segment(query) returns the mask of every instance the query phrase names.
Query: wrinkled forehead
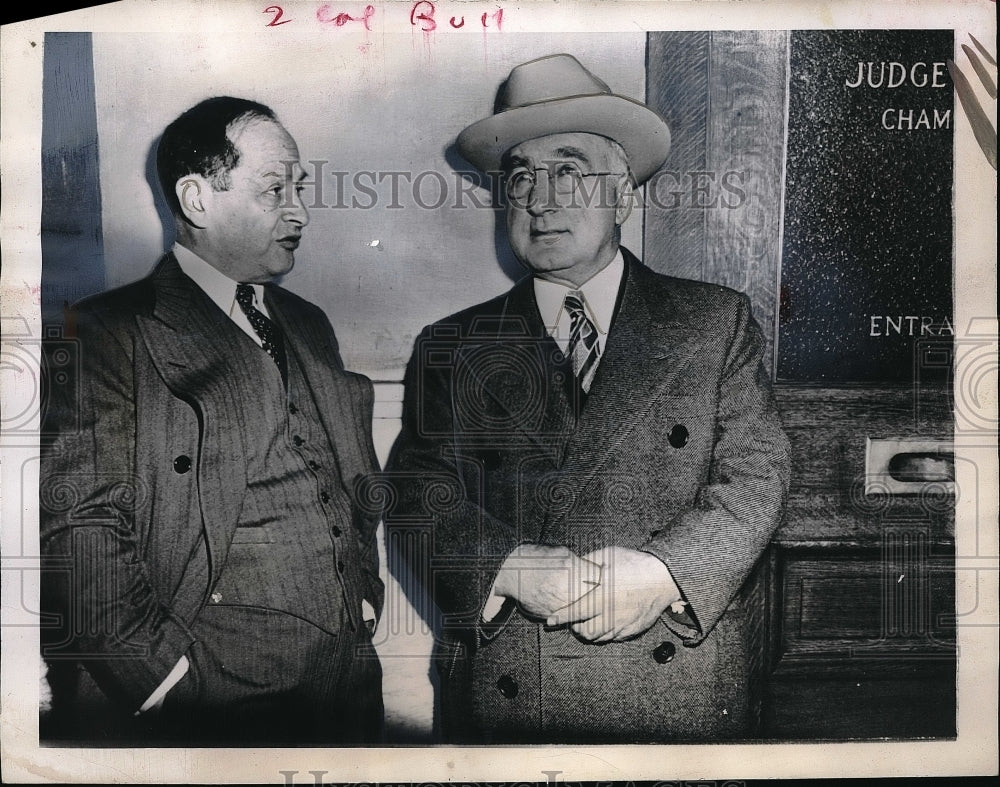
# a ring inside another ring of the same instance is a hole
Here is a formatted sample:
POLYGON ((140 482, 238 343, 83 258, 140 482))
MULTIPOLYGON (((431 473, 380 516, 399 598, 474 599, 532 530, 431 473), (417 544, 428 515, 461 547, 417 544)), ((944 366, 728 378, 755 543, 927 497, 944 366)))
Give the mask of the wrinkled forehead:
POLYGON ((261 174, 276 167, 280 170, 299 171, 299 153, 295 141, 283 126, 273 120, 260 118, 252 118, 248 120, 238 121, 231 126, 227 135, 240 154, 239 167, 246 167, 251 174, 261 174))
POLYGON ((502 159, 502 167, 507 171, 521 166, 534 167, 547 165, 553 162, 572 161, 585 165, 598 166, 606 166, 613 153, 613 144, 608 138, 595 134, 579 132, 571 132, 543 136, 524 141, 506 151, 502 159))

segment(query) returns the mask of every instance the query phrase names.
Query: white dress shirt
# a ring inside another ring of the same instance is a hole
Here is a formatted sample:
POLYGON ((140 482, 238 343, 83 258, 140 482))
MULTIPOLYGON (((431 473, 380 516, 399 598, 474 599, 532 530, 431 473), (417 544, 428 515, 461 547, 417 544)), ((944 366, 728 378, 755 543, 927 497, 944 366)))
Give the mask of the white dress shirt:
MULTIPOLYGON (((172 250, 182 271, 197 284, 202 291, 239 327, 261 347, 262 341, 252 326, 236 299, 237 282, 184 246, 175 243, 172 250)), ((266 316, 271 317, 263 301, 264 288, 262 284, 251 284, 254 291, 254 306, 266 316)))
POLYGON ((603 354, 624 272, 624 260, 620 249, 611 262, 578 288, 535 277, 533 284, 536 302, 546 330, 565 354, 570 338, 570 316, 564 307, 565 296, 570 292, 580 292, 585 311, 597 330, 600 349, 603 354))

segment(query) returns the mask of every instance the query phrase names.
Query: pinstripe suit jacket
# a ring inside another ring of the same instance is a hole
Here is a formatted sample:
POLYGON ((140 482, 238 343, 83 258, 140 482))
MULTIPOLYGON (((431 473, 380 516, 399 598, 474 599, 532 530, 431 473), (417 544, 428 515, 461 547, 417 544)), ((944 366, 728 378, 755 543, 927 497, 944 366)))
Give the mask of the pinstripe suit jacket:
POLYGON ((726 288, 657 275, 623 249, 628 268, 620 308, 587 401, 577 422, 564 379, 568 373, 539 317, 530 277, 502 296, 438 322, 419 337, 407 374, 403 429, 391 462, 400 491, 388 521, 393 545, 423 541, 424 548, 409 551, 410 569, 420 576, 441 610, 439 649, 445 735, 455 741, 614 742, 732 738, 753 734, 755 664, 760 663, 760 620, 744 586, 779 521, 789 477, 788 448, 761 364, 763 342, 745 297, 726 288), (480 616, 501 561, 522 541, 569 546, 580 555, 607 544, 649 551, 667 563, 694 615, 681 621, 666 614, 645 634, 630 641, 593 646, 564 629, 548 630, 509 603, 488 623, 480 616))
MULTIPOLYGON (((237 524, 247 484, 246 454, 241 437, 259 405, 252 384, 224 343, 229 320, 183 272, 169 253, 146 279, 83 301, 74 309, 79 350, 79 386, 54 386, 46 427, 57 436, 44 452, 40 485, 41 547, 52 568, 43 581, 43 608, 62 619, 58 641, 48 643, 47 654, 57 658, 78 655, 105 696, 129 714, 146 700, 195 640, 190 628, 222 571, 237 524)), ((372 385, 366 378, 344 371, 332 326, 319 308, 270 283, 264 297, 272 316, 284 331, 287 351, 298 356, 336 454, 344 486, 353 500, 353 530, 363 562, 346 594, 352 618, 359 617, 362 596, 381 609, 383 590, 379 579, 375 543, 377 516, 356 497, 356 481, 378 471, 371 435, 372 385)))

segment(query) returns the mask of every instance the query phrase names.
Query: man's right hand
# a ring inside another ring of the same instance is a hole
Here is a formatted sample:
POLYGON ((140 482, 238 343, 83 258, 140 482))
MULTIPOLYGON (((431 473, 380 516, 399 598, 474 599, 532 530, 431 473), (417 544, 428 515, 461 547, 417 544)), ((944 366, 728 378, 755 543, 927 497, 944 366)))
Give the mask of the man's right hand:
POLYGON ((599 564, 579 557, 566 547, 552 547, 535 544, 522 544, 511 552, 502 565, 493 586, 493 594, 508 597, 516 601, 524 612, 534 617, 545 618, 591 591, 600 584, 602 568, 599 564))

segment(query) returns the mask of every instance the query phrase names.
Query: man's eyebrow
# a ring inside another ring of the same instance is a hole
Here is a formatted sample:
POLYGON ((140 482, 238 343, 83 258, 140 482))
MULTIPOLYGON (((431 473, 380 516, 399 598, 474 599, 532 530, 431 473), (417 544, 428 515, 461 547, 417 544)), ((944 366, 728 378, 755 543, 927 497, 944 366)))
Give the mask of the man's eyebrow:
MULTIPOLYGON (((563 159, 573 159, 588 164, 592 163, 590 159, 583 150, 572 146, 563 146, 558 148, 553 152, 553 156, 544 160, 546 162, 563 159)), ((512 169, 518 167, 523 167, 530 168, 531 163, 528 159, 517 156, 509 156, 502 159, 502 166, 506 169, 512 169)))
MULTIPOLYGON (((273 178, 283 179, 289 171, 286 169, 285 171, 279 172, 273 170, 269 170, 260 174, 260 179, 273 178)), ((305 179, 306 179, 307 175, 305 171, 301 170, 297 177, 295 178, 295 182, 300 182, 305 179)))
POLYGON ((569 158, 576 159, 585 163, 591 163, 589 157, 580 149, 570 146, 564 146, 559 148, 555 152, 557 157, 562 158, 569 158))

